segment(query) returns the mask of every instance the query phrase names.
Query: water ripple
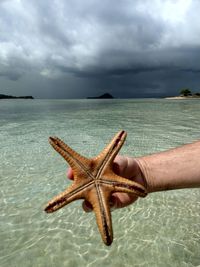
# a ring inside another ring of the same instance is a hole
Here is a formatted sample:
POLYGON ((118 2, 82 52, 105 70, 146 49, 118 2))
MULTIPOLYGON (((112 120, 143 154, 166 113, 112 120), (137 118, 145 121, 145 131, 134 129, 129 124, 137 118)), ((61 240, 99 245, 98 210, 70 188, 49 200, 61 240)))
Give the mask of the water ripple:
POLYGON ((93 213, 85 214, 81 207, 81 201, 73 203, 53 214, 44 214, 43 208, 47 201, 56 194, 65 189, 71 183, 66 180, 66 164, 49 146, 47 139, 49 135, 56 135, 62 138, 82 153, 89 156, 96 155, 104 146, 109 137, 121 128, 128 130, 128 139, 122 150, 122 154, 137 156, 160 151, 199 139, 200 127, 199 121, 200 107, 200 102, 184 101, 178 102, 159 100, 120 100, 103 102, 93 101, 35 101, 31 103, 14 101, 2 104, 0 116, 0 141, 1 145, 0 162, 0 203, 1 207, 0 220, 0 267, 10 266, 32 267, 61 266, 65 267, 82 266, 94 267, 101 266, 129 267, 144 266, 161 266, 187 267, 200 266, 200 191, 196 189, 156 193, 137 201, 134 205, 113 212, 114 241, 111 247, 104 246, 98 231, 93 213))

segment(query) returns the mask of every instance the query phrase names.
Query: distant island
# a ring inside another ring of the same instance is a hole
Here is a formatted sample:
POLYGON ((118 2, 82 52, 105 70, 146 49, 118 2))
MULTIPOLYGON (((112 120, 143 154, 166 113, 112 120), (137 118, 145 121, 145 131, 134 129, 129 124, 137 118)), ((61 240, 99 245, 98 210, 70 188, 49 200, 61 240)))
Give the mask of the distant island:
POLYGON ((200 99, 200 94, 199 92, 195 93, 191 93, 193 92, 188 88, 184 88, 186 89, 182 89, 180 92, 180 95, 179 96, 175 96, 165 97, 165 99, 176 99, 174 100, 178 99, 176 100, 183 99, 200 99))
POLYGON ((114 98, 111 94, 107 93, 103 93, 105 94, 99 96, 93 97, 95 96, 91 97, 87 97, 87 99, 113 99, 114 98))
POLYGON ((19 97, 15 96, 2 94, 0 94, 0 99, 34 99, 34 97, 32 96, 17 96, 19 97))

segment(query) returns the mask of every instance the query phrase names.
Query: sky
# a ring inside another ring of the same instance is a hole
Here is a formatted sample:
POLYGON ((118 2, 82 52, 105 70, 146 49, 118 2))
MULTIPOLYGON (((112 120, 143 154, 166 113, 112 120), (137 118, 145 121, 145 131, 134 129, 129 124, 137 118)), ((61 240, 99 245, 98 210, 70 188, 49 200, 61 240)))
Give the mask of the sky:
POLYGON ((200 0, 106 0, 102 1, 90 0, 0 0, 0 94, 23 95, 32 95, 36 98, 83 98, 100 95, 107 92, 118 98, 147 97, 158 97, 178 95, 182 88, 189 88, 194 92, 200 92, 200 0))

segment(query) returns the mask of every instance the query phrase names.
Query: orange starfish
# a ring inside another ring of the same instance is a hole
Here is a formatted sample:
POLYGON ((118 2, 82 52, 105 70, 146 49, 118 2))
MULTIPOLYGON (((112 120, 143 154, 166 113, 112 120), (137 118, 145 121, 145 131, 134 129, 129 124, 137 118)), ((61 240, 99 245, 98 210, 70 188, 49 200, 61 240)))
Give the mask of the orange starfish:
POLYGON ((135 182, 117 175, 113 171, 113 161, 123 144, 127 135, 125 131, 120 131, 97 157, 90 159, 82 156, 72 149, 57 137, 50 137, 49 140, 54 149, 67 161, 73 170, 74 177, 74 181, 72 185, 49 202, 44 210, 48 213, 54 212, 73 201, 79 199, 85 199, 91 204, 95 213, 98 227, 103 240, 106 245, 111 245, 113 238, 113 234, 111 216, 109 201, 113 192, 121 192, 132 193, 138 196, 142 197, 146 196, 147 192, 146 188, 135 182))

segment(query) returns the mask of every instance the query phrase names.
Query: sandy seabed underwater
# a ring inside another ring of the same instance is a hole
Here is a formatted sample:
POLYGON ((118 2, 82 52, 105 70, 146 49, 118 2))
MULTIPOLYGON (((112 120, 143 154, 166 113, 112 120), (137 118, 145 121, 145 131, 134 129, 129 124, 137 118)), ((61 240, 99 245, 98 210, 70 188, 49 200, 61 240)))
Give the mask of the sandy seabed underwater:
POLYGON ((122 129, 128 132, 127 140, 121 151, 121 155, 140 156, 161 151, 200 139, 200 100, 178 100, 152 99, 122 100, 114 99, 112 100, 4 100, 0 102, 0 204, 1 208, 0 219, 0 266, 5 267, 22 266, 20 267, 57 266, 69 267, 78 266, 108 266, 123 267, 142 266, 165 267, 169 266, 180 267, 200 266, 200 189, 177 190, 152 194, 130 206, 112 213, 114 233, 114 241, 111 247, 106 247, 103 243, 97 228, 93 213, 85 214, 81 207, 81 201, 74 202, 53 214, 46 214, 43 210, 44 205, 55 195, 64 190, 71 183, 66 178, 67 164, 52 148, 48 143, 48 136, 58 136, 73 148, 86 156, 91 157, 99 153, 111 139, 115 133, 122 129))

